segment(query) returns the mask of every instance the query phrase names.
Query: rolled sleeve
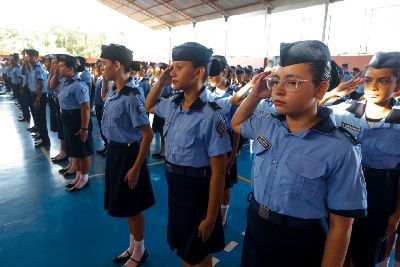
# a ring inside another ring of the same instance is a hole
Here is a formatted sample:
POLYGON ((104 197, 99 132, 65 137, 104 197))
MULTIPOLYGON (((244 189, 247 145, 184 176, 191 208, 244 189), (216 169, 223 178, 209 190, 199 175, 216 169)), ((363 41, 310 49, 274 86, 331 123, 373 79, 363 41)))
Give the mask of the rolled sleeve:
POLYGON ((170 109, 170 107, 173 103, 172 104, 171 98, 166 99, 162 98, 161 97, 159 101, 155 106, 155 115, 157 115, 157 116, 165 119, 167 115, 167 113, 170 109))
POLYGON ((333 213, 341 216, 350 217, 362 217, 366 215, 367 203, 367 196, 365 180, 362 172, 360 147, 358 145, 352 147, 345 153, 338 153, 342 154, 340 160, 327 181, 327 208, 333 213))
POLYGON ((139 95, 134 94, 130 94, 128 104, 128 109, 126 110, 129 110, 132 123, 133 127, 136 128, 145 125, 149 125, 150 123, 143 104, 143 101, 139 95))
POLYGON ((227 153, 231 151, 231 144, 225 120, 223 114, 219 112, 215 112, 215 113, 212 117, 205 121, 202 128, 204 144, 206 148, 209 157, 213 157, 227 153))
POLYGON ((90 102, 89 91, 87 85, 81 82, 79 82, 80 87, 77 87, 77 89, 75 93, 76 99, 80 105, 84 103, 86 103, 90 102))

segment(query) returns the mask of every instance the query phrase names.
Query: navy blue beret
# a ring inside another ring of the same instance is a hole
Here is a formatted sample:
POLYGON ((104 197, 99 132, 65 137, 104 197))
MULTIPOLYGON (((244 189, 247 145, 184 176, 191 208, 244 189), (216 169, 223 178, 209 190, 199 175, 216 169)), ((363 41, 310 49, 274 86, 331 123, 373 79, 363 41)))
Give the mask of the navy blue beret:
POLYGON ((33 49, 25 49, 24 51, 27 56, 38 56, 39 54, 39 52, 33 49))
POLYGON ((114 61, 118 61, 123 64, 129 63, 132 62, 133 58, 133 52, 124 46, 122 45, 114 44, 110 44, 108 45, 104 45, 103 44, 101 53, 100 58, 108 59, 114 61))
POLYGON ((371 60, 368 66, 378 69, 383 68, 400 68, 400 52, 377 52, 371 60))
POLYGON ((61 58, 67 55, 65 54, 50 54, 52 55, 48 55, 50 56, 50 60, 55 60, 57 61, 61 58))
POLYGON ((209 76, 213 77, 214 76, 218 76, 223 70, 224 69, 221 63, 218 59, 213 58, 211 62, 210 70, 209 72, 209 76))
POLYGON ((64 62, 67 67, 73 67, 75 70, 77 67, 77 59, 74 57, 66 54, 64 55, 60 55, 58 59, 60 62, 64 62))
POLYGON ((15 60, 19 60, 19 54, 17 53, 12 53, 14 54, 10 54, 10 58, 15 60))
POLYGON ((212 55, 213 51, 198 43, 194 42, 188 42, 183 44, 182 44, 173 48, 172 51, 172 60, 175 61, 185 61, 200 62, 206 64, 210 63, 212 58, 212 55))
POLYGON ((168 68, 168 64, 164 63, 158 63, 153 66, 156 68, 157 68, 157 67, 163 70, 164 70, 168 68))
POLYGON ((78 60, 79 65, 84 66, 86 63, 86 58, 85 58, 81 56, 76 56, 77 62, 78 60))
POLYGON ((320 61, 330 61, 331 59, 330 51, 326 45, 320 41, 316 40, 309 40, 307 41, 302 41, 291 43, 281 43, 280 50, 280 66, 284 66, 282 67, 303 63, 308 63, 320 61))
POLYGON ((50 57, 50 55, 46 55, 42 56, 42 58, 44 61, 47 60, 51 60, 50 57))
POLYGON ((238 75, 244 74, 244 71, 241 69, 236 69, 235 74, 238 75))

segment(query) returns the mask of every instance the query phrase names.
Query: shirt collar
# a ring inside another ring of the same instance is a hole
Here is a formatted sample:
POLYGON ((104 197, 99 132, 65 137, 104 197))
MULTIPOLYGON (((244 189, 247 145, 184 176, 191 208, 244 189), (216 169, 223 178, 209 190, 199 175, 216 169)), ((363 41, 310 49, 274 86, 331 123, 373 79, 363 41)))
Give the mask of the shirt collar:
MULTIPOLYGON (((302 137, 306 136, 309 132, 313 131, 321 133, 328 134, 332 133, 333 130, 337 128, 332 118, 332 110, 326 107, 319 106, 317 112, 318 117, 319 116, 320 120, 319 122, 314 125, 314 126, 302 133, 300 137, 302 137)), ((274 117, 281 121, 282 124, 283 122, 287 128, 286 121, 286 116, 282 114, 275 114, 274 117)))
MULTIPOLYGON (((118 94, 126 95, 130 95, 129 94, 134 88, 133 84, 132 83, 132 77, 129 77, 126 82, 123 88, 120 90, 118 94)), ((117 90, 116 89, 116 85, 115 82, 112 88, 113 91, 117 90)))
MULTIPOLYGON (((397 101, 393 98, 391 98, 389 104, 389 108, 391 109, 390 113, 386 116, 385 121, 387 123, 400 123, 400 112, 398 108, 395 108, 398 106, 397 101)), ((361 118, 365 114, 366 100, 361 100, 363 101, 358 101, 351 104, 346 110, 349 112, 354 114, 356 118, 361 118)))
MULTIPOLYGON (((199 95, 195 102, 193 102, 189 108, 189 110, 198 111, 199 111, 204 107, 205 103, 201 98, 205 90, 205 86, 203 86, 199 95)), ((184 99, 184 92, 182 92, 178 94, 178 95, 173 101, 176 105, 180 105, 184 99)))

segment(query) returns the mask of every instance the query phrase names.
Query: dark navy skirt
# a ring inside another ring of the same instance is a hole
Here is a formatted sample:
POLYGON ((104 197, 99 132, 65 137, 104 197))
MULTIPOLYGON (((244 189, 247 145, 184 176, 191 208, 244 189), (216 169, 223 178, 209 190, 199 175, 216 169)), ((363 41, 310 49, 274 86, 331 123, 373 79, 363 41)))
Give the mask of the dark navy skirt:
POLYGON ((80 158, 89 156, 93 154, 92 124, 90 117, 89 120, 89 124, 88 137, 86 141, 82 143, 80 136, 75 134, 80 131, 81 125, 81 113, 80 108, 76 110, 63 110, 61 113, 61 118, 63 122, 63 130, 67 156, 72 157, 76 157, 80 158))
POLYGON ((146 159, 142 165, 140 171, 138 184, 133 190, 128 187, 128 183, 124 179, 127 173, 133 166, 139 151, 139 143, 136 143, 129 146, 127 144, 123 144, 112 141, 108 143, 106 163, 105 182, 104 209, 107 210, 109 215, 116 217, 132 217, 151 207, 155 204, 155 200, 149 174, 146 159))
POLYGON ((168 222, 167 240, 172 250, 176 250, 178 256, 182 258, 187 264, 195 265, 199 263, 209 254, 215 253, 223 250, 225 246, 225 241, 222 223, 221 214, 219 213, 212 233, 209 239, 205 243, 198 236, 198 228, 201 222, 206 218, 208 205, 210 182, 210 177, 205 178, 193 177, 182 175, 172 174, 167 171, 166 174, 168 185, 168 205, 169 209, 168 222))

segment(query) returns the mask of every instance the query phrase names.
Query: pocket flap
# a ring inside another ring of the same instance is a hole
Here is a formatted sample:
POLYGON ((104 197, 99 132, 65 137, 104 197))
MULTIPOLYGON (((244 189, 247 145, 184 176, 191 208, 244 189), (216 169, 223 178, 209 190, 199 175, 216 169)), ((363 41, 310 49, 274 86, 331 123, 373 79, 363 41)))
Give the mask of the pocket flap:
POLYGON ((311 179, 318 178, 322 176, 326 173, 327 165, 327 163, 307 157, 303 156, 295 155, 291 155, 287 158, 286 163, 286 165, 290 171, 291 171, 303 177, 305 177, 311 179))

